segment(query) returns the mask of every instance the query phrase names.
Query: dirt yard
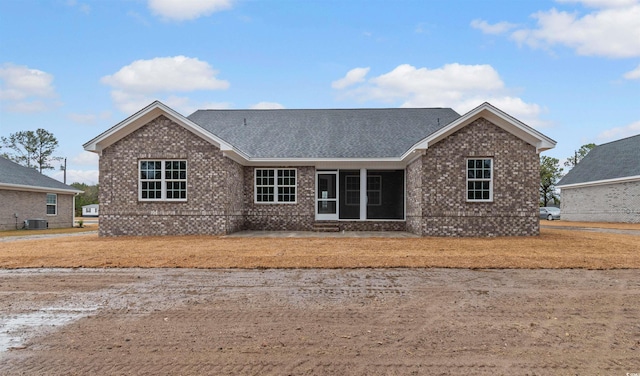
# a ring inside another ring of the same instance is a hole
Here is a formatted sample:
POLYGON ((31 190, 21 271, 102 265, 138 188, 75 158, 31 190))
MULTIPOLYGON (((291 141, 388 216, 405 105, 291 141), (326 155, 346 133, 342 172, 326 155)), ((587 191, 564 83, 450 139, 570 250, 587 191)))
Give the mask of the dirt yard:
POLYGON ((99 238, 95 235, 72 234, 64 237, 20 240, 10 236, 0 237, 0 375, 338 375, 623 375, 640 373, 640 237, 636 235, 568 230, 543 227, 541 237, 476 239, 424 238, 390 239, 335 238, 283 239, 208 237, 99 238))
POLYGON ((482 270, 448 269, 281 269, 260 270, 134 269, 34 269, 0 271, 0 375, 427 375, 623 375, 640 371, 640 280, 637 270, 482 270))

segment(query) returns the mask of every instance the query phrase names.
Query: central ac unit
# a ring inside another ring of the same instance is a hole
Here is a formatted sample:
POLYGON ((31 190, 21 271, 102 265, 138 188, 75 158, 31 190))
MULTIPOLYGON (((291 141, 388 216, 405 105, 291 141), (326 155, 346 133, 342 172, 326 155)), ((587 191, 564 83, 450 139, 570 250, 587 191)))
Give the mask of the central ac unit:
POLYGON ((47 229, 48 227, 48 222, 44 219, 29 219, 25 220, 25 227, 28 229, 47 229))

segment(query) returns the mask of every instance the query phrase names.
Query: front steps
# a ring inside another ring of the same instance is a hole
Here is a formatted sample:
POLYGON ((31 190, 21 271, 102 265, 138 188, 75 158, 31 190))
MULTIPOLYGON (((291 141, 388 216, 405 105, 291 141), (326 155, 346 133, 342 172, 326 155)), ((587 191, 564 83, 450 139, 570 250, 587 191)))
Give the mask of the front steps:
POLYGON ((340 232, 339 222, 337 221, 316 221, 313 225, 313 231, 318 232, 340 232))

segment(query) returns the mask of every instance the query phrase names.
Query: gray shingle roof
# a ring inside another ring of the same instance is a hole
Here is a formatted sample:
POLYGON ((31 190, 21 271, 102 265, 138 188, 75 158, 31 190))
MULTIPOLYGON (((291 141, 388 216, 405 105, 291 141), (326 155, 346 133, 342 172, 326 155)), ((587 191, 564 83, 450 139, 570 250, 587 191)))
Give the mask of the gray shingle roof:
POLYGON ((0 184, 19 185, 45 189, 73 191, 80 192, 79 190, 40 173, 35 169, 22 166, 14 162, 0 156, 0 184))
POLYGON ((406 109, 397 109, 322 109, 250 110, 198 110, 187 118, 232 145, 251 158, 374 158, 399 157, 407 151, 416 143, 461 116, 450 108, 406 109))
POLYGON ((640 176, 640 134, 634 136, 619 140, 597 146, 593 149, 566 175, 558 182, 558 186, 585 183, 589 182, 635 176, 640 176))

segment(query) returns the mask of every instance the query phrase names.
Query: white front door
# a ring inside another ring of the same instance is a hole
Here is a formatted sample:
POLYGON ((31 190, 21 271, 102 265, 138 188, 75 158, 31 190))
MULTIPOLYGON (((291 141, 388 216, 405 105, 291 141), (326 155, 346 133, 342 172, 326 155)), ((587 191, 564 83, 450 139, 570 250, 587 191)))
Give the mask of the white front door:
POLYGON ((316 220, 338 220, 338 191, 337 187, 338 177, 338 173, 333 171, 329 172, 316 172, 316 220))

